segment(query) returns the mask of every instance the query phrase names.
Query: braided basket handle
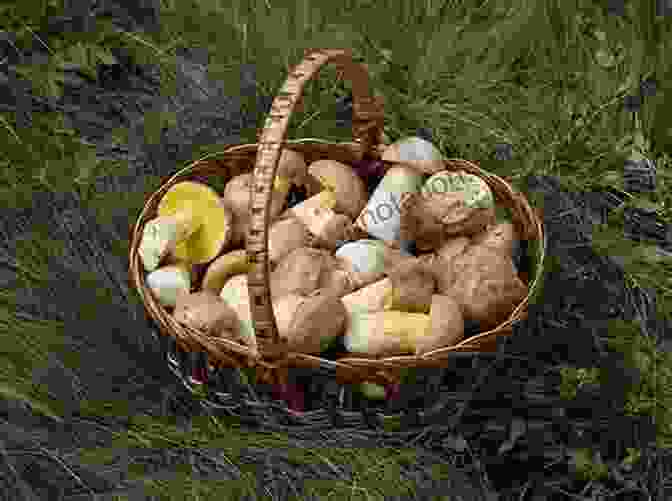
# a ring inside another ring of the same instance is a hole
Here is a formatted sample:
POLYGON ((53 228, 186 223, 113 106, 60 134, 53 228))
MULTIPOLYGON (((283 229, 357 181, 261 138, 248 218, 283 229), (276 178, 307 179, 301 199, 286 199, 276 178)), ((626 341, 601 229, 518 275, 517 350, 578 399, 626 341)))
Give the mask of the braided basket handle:
POLYGON ((361 155, 369 153, 375 154, 382 136, 384 116, 382 99, 373 97, 370 91, 368 74, 365 67, 353 61, 351 51, 346 49, 320 49, 306 51, 303 61, 292 70, 283 86, 275 98, 260 137, 251 187, 251 217, 246 246, 250 269, 248 276, 248 286, 251 315, 261 354, 271 358, 281 357, 287 352, 280 342, 272 306, 269 278, 270 270, 268 258, 268 235, 271 195, 282 145, 285 139, 291 115, 301 98, 303 89, 307 82, 312 79, 325 64, 332 62, 338 66, 339 73, 351 81, 353 97, 353 138, 361 144, 361 155))

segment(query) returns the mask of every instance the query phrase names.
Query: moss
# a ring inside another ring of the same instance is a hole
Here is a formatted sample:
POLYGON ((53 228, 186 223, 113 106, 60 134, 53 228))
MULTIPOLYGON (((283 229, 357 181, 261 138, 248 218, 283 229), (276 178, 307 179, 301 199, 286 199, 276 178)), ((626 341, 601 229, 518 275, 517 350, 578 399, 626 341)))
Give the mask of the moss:
POLYGON ((601 458, 593 453, 588 449, 577 449, 579 450, 572 451, 570 463, 575 473, 580 479, 588 481, 597 481, 605 478, 608 476, 609 470, 608 466, 602 462, 601 458))
POLYGON ((561 379, 560 394, 563 399, 571 400, 577 396, 578 389, 585 385, 591 385, 598 384, 600 372, 598 368, 585 368, 563 367, 561 370, 561 379))

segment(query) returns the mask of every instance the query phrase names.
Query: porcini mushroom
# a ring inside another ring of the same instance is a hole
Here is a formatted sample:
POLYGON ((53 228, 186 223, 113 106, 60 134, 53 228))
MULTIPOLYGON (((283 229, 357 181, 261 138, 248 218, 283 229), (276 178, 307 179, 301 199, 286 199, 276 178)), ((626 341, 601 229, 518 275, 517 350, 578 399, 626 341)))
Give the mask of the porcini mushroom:
POLYGON ((493 207, 487 208, 479 208, 467 206, 462 195, 458 193, 431 193, 419 194, 407 194, 402 200, 401 207, 401 222, 400 235, 403 240, 415 240, 416 248, 420 251, 432 251, 443 245, 446 240, 459 236, 470 236, 482 231, 495 220, 495 211, 493 207))
POLYGON ((336 202, 334 211, 348 215, 353 220, 358 216, 367 203, 368 195, 366 186, 361 178, 357 174, 351 166, 332 160, 319 160, 310 164, 308 168, 308 173, 320 182, 324 189, 332 190, 335 196, 336 202))
POLYGON ((436 280, 428 265, 417 259, 410 259, 401 263, 388 273, 392 285, 385 300, 385 309, 421 313, 428 313, 430 309, 432 298, 436 288, 436 280))
POLYGON ((360 313, 383 312, 385 305, 385 301, 388 296, 392 286, 390 278, 384 278, 348 294, 342 297, 342 301, 350 316, 360 313))
POLYGON ((388 311, 369 313, 361 313, 350 317, 344 340, 346 348, 351 352, 379 356, 391 356, 407 354, 421 355, 438 348, 452 345, 462 339, 464 334, 464 320, 459 306, 451 297, 435 295, 432 300, 429 314, 388 311))
POLYGON ((433 144, 419 137, 406 137, 399 140, 388 146, 384 151, 382 155, 382 160, 407 165, 422 172, 429 173, 435 173, 445 168, 443 155, 433 144))
POLYGON ((191 286, 191 274, 189 269, 184 265, 176 265, 163 266, 151 272, 146 276, 146 281, 147 285, 160 304, 165 307, 174 308, 180 295, 184 295, 189 294, 191 286))
POLYGON ((480 177, 464 171, 450 171, 444 170, 429 177, 421 189, 421 193, 425 194, 432 193, 459 193, 464 201, 464 206, 472 208, 491 208, 495 205, 493 193, 487 183, 480 177))
POLYGON ((227 338, 239 342, 246 342, 240 334, 240 323, 236 313, 230 306, 217 295, 210 291, 200 291, 178 296, 173 316, 176 321, 184 325, 200 331, 207 335, 227 338))
POLYGON ((436 250, 436 254, 441 257, 448 261, 452 261, 452 259, 458 255, 462 254, 471 243, 471 240, 467 237, 456 237, 448 240, 443 243, 443 245, 436 250))
POLYGON ((274 308, 279 335, 287 340, 288 349, 295 352, 310 354, 317 354, 327 349, 334 340, 344 332, 347 313, 343 304, 339 298, 322 290, 316 290, 307 297, 294 294, 287 295, 274 301, 274 308))
POLYGON ((213 292, 218 294, 228 279, 237 274, 247 273, 249 266, 246 249, 238 249, 225 254, 214 260, 208 267, 202 281, 201 289, 213 292))
POLYGON ((308 230, 304 224, 296 217, 291 216, 279 219, 272 223, 269 229, 268 244, 268 254, 270 263, 274 266, 289 253, 298 248, 307 246, 310 241, 310 235, 308 230))
POLYGON ((397 242, 400 238, 401 221, 400 216, 400 203, 405 193, 418 193, 422 186, 425 176, 409 167, 398 165, 389 169, 369 199, 366 206, 358 216, 355 225, 375 238, 388 242, 397 242))
MULTIPOLYGON (((233 219, 234 232, 232 242, 236 246, 241 245, 244 240, 249 225, 250 215, 250 188, 253 181, 253 173, 244 173, 234 177, 227 182, 222 199, 225 206, 232 213, 233 219)), ((289 186, 284 178, 276 176, 276 180, 272 194, 270 213, 271 220, 275 219, 282 211, 289 190, 289 186)))
POLYGON ((258 354, 256 341, 256 337, 252 322, 248 286, 248 277, 245 273, 231 277, 225 284, 219 295, 236 313, 240 323, 240 334, 254 352, 258 354))
POLYGON ((292 215, 297 218, 306 226, 313 237, 313 244, 330 248, 336 248, 338 241, 343 240, 351 223, 350 219, 346 215, 337 213, 333 210, 336 204, 334 193, 327 190, 325 190, 293 207, 287 211, 288 215, 292 215))
POLYGON ((456 257, 452 262, 453 284, 445 293, 455 299, 462 309, 465 320, 477 322, 481 329, 493 328, 503 322, 506 318, 525 297, 528 291, 528 287, 518 276, 511 259, 498 251, 487 246, 471 246, 464 253, 456 257))
POLYGON ((350 264, 341 258, 330 255, 320 279, 318 288, 329 292, 336 296, 341 297, 351 293, 359 287, 359 281, 350 264))
POLYGON ((439 348, 452 346, 461 341, 464 337, 464 329, 465 325, 463 315, 459 304, 450 296, 434 294, 431 299, 430 316, 430 335, 415 337, 415 355, 421 355, 439 348))
POLYGON ((230 240, 232 235, 232 215, 224 206, 217 192, 205 184, 186 181, 174 185, 165 193, 157 208, 157 218, 150 220, 145 224, 138 252, 146 270, 153 271, 167 254, 172 253, 178 260, 193 264, 205 263, 213 260, 230 240))
POLYGON ((325 271, 327 263, 331 261, 331 257, 325 250, 303 247, 291 252, 281 260, 271 274, 270 281, 271 294, 275 298, 284 296, 291 293, 307 296, 318 288, 321 275, 325 271))
POLYGON ((335 256, 348 262, 357 279, 358 287, 362 287, 381 279, 384 275, 386 270, 400 262, 406 257, 410 258, 412 255, 402 250, 396 249, 379 240, 363 239, 352 242, 347 242, 336 251, 335 256))
POLYGON ((494 249, 502 253, 513 260, 520 247, 520 242, 515 227, 511 222, 503 221, 489 226, 486 230, 473 236, 471 240, 471 245, 476 246, 483 245, 494 249))
POLYGON ((436 289, 439 294, 445 294, 452 289, 455 279, 455 273, 452 266, 453 259, 465 252, 470 245, 471 241, 468 237, 456 237, 448 240, 438 249, 433 253, 420 255, 417 259, 421 262, 430 270, 436 281, 436 289))
POLYGON ((276 175, 276 187, 280 189, 283 185, 287 187, 287 191, 289 191, 289 185, 294 185, 300 187, 305 186, 308 178, 308 168, 304 156, 299 152, 285 148, 283 148, 279 157, 276 175))

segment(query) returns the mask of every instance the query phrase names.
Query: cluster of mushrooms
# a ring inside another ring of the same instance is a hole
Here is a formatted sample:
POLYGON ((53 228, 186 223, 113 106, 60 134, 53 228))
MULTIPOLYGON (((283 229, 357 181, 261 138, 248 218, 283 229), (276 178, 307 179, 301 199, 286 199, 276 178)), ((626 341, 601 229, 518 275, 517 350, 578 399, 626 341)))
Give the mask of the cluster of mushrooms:
MULTIPOLYGON (((494 194, 482 179, 465 171, 444 171, 443 157, 435 146, 419 137, 407 137, 385 148, 382 159, 393 163, 369 198, 366 184, 353 167, 333 160, 318 160, 308 165, 301 153, 283 148, 273 189, 268 247, 271 268, 270 287, 278 330, 291 351, 318 355, 340 338, 347 351, 372 357, 421 354, 460 342, 465 336, 465 322, 475 323, 482 330, 500 325, 527 294, 527 285, 519 278, 513 257, 519 243, 513 224, 496 216, 494 194), (292 186, 304 189, 309 197, 290 208, 286 202, 292 186)), ((157 300, 181 324, 211 335, 239 342, 258 354, 249 305, 245 237, 250 220, 250 172, 230 179, 222 196, 205 184, 190 181, 174 184, 161 198, 156 217, 145 225, 138 253, 148 274, 145 281, 157 300)))

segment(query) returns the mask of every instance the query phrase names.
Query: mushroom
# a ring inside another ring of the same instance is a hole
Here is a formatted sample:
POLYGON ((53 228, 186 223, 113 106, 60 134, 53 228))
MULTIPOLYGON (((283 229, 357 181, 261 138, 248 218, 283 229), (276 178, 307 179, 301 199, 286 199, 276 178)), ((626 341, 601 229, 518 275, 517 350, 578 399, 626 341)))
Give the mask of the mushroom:
POLYGON ((399 241, 401 224, 400 213, 400 202, 405 193, 419 193, 425 177, 420 173, 407 166, 398 165, 390 168, 374 191, 366 206, 359 215, 355 223, 357 227, 374 237, 387 242, 395 242, 399 241))
POLYGON ((203 183, 187 182, 176 183, 165 193, 157 208, 157 218, 150 220, 145 224, 139 249, 139 254, 146 271, 153 271, 170 252, 179 260, 192 264, 199 264, 208 262, 215 258, 232 237, 232 215, 224 206, 217 192, 203 183))
POLYGON ((319 181, 324 189, 330 190, 334 192, 336 200, 334 211, 348 215, 353 220, 358 216, 367 203, 368 195, 366 186, 361 178, 357 174, 351 166, 332 160, 319 160, 312 163, 308 168, 309 174, 319 181))
POLYGON ((335 339, 342 334, 345 328, 347 313, 343 304, 339 298, 320 289, 307 296, 303 296, 296 294, 289 294, 275 301, 273 307, 276 318, 276 323, 280 337, 286 338, 288 349, 295 352, 310 354, 318 354, 326 350, 335 339))
POLYGON ((349 267, 355 274, 358 284, 358 288, 376 281, 382 278, 385 274, 385 270, 407 258, 413 257, 408 253, 392 247, 379 240, 363 239, 353 242, 347 242, 336 251, 335 256, 346 261, 350 265, 349 267))
POLYGON ((269 229, 268 244, 268 254, 270 263, 274 266, 289 253, 298 248, 303 247, 308 245, 310 241, 310 235, 308 229, 298 218, 292 216, 279 219, 272 223, 269 229))
POLYGON ((249 265, 246 249, 238 249, 225 254, 219 257, 209 265, 202 281, 201 289, 214 292, 218 294, 228 279, 237 274, 248 273, 249 265))
MULTIPOLYGON (((244 173, 234 177, 227 182, 222 199, 225 206, 229 209, 233 217, 234 233, 231 243, 235 246, 241 245, 244 241, 250 221, 250 191, 253 180, 253 173, 244 173)), ((270 213, 271 220, 275 219, 282 211, 289 190, 289 186, 284 178, 276 176, 276 180, 272 194, 270 213)))
POLYGON ((452 171, 444 170, 433 175, 427 179, 421 190, 423 194, 435 193, 439 194, 454 193, 461 193, 465 206, 485 209, 494 207, 495 203, 493 194, 489 186, 483 179, 476 175, 462 171, 452 171))
POLYGON ((274 298, 281 297, 291 293, 307 296, 318 288, 320 279, 328 263, 332 262, 331 257, 326 251, 307 247, 301 247, 291 252, 281 260, 271 274, 270 279, 271 294, 274 298))
POLYGON ((443 155, 433 144, 419 137, 406 137, 399 140, 388 146, 384 151, 382 155, 382 160, 406 165, 425 173, 434 173, 443 170, 445 167, 443 155))
POLYGON ((162 306, 171 308, 175 307, 179 296, 185 294, 189 294, 191 286, 191 274, 189 269, 184 265, 170 265, 159 268, 149 273, 146 278, 146 282, 149 288, 162 306))
POLYGON ((461 340, 464 334, 464 320, 459 305, 449 296, 433 295, 429 314, 389 311, 356 314, 350 317, 344 340, 346 348, 350 352, 366 354, 374 356, 391 356, 407 354, 421 355, 438 348, 452 345, 461 340))
POLYGON ((381 312, 385 309, 385 301, 389 294, 389 292, 392 288, 392 281, 388 278, 384 278, 346 295, 342 297, 342 301, 350 317, 358 313, 381 312))
POLYGON ((455 281, 455 274, 452 265, 453 259, 465 252, 470 245, 470 239, 466 237, 457 237, 446 241, 435 253, 421 255, 418 259, 421 262, 430 270, 436 281, 437 290, 440 294, 444 294, 451 290, 455 281))
POLYGON ((490 224, 494 223, 496 217, 493 194, 485 181, 478 176, 461 171, 456 172, 442 171, 430 177, 423 186, 420 194, 411 194, 404 197, 401 203, 401 238, 415 241, 417 249, 423 251, 433 250, 441 246, 448 237, 463 236, 471 236, 483 231, 490 224))
POLYGON ((327 191, 323 191, 288 210, 284 217, 291 215, 299 219, 307 228, 314 238, 313 241, 314 245, 321 246, 332 249, 336 248, 338 241, 344 240, 352 221, 345 215, 336 213, 333 209, 336 204, 334 192, 327 191))
POLYGON ((258 354, 258 349, 256 341, 256 337, 252 322, 248 286, 248 277, 245 273, 231 277, 225 284, 219 295, 236 313, 240 323, 240 334, 242 338, 246 340, 246 343, 255 354, 258 354))
POLYGON ((433 294, 436 288, 436 280, 430 268, 424 263, 417 259, 409 259, 395 267, 388 275, 391 281, 392 286, 388 292, 385 301, 385 309, 421 313, 429 313, 433 294))
POLYGON ((244 343, 245 341, 240 334, 240 323, 236 313, 230 306, 217 295, 210 291, 201 291, 178 296, 173 316, 176 321, 188 327, 201 331, 206 335, 225 338, 244 343))
POLYGON ((436 254, 441 257, 451 262, 455 256, 462 254, 471 243, 470 239, 467 237, 457 237, 448 240, 443 243, 443 245, 436 250, 436 254))
POLYGON ((445 293, 455 299, 462 309, 465 320, 477 322, 481 329, 494 328, 505 320, 528 293, 528 287, 518 276, 513 263, 509 257, 488 246, 472 246, 454 259, 451 266, 454 279, 451 287, 447 288, 445 293))
POLYGON ((414 240, 418 251, 430 251, 441 247, 447 239, 459 236, 470 236, 482 231, 495 220, 495 211, 493 207, 487 208, 466 207, 463 196, 459 193, 430 193, 422 194, 414 193, 403 197, 401 205, 401 224, 400 235, 403 240, 414 240))
MULTIPOLYGON (((303 296, 296 294, 288 294, 273 301, 273 309, 279 334, 289 341, 288 345, 290 350, 305 353, 319 353, 326 343, 338 336, 342 333, 347 315, 343 305, 339 298, 322 290, 318 290, 307 296, 303 296)), ((240 322, 240 331, 243 338, 250 340, 250 347, 258 354, 258 349, 251 316, 247 275, 241 274, 233 277, 226 283, 219 295, 236 313, 240 322)))
POLYGON ((491 225, 484 231, 472 237, 471 242, 471 246, 478 246, 483 245, 494 249, 502 253, 513 260, 515 255, 520 251, 520 242, 514 225, 510 222, 505 221, 491 225))
POLYGON ((464 330, 465 326, 464 319, 460 306, 451 296, 434 294, 431 299, 430 318, 430 334, 426 336, 416 337, 415 352, 418 356, 439 348, 453 346, 464 339, 464 330))
POLYGON ((285 148, 283 148, 279 157, 276 175, 275 187, 282 188, 284 185, 289 192, 289 186, 293 185, 301 187, 306 185, 308 178, 308 168, 304 156, 299 152, 285 148))

